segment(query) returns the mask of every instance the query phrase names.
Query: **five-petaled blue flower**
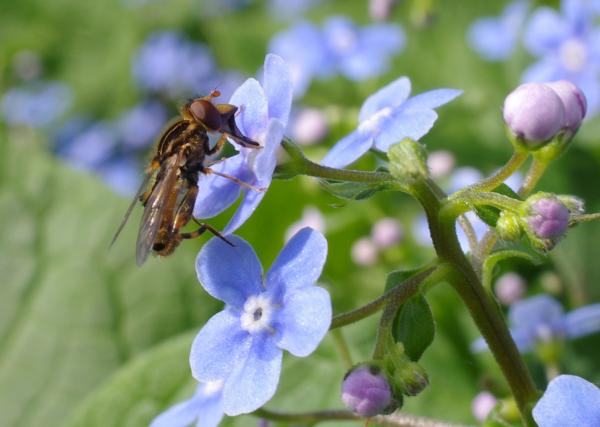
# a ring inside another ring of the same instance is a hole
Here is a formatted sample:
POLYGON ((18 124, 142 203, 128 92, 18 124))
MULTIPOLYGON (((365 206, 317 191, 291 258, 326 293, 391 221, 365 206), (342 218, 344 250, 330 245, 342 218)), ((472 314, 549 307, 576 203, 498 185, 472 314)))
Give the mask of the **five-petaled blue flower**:
POLYGON ((600 27, 593 25, 597 12, 592 9, 597 2, 582 0, 563 0, 560 14, 548 7, 542 7, 536 10, 529 21, 525 34, 525 46, 533 55, 541 59, 525 71, 522 81, 529 82, 544 82, 560 80, 568 80, 572 82, 582 90, 587 98, 588 108, 588 116, 597 112, 600 105, 600 27))
POLYGON ((595 427, 600 426, 600 388, 578 376, 566 375, 560 375, 552 380, 541 398, 533 409, 533 416, 539 427, 595 427))
POLYGON ((234 247, 214 237, 203 247, 196 260, 197 273, 201 284, 210 295, 225 302, 226 308, 212 317, 198 334, 192 346, 190 361, 193 376, 201 382, 223 380, 222 405, 225 415, 236 415, 253 411, 265 404, 275 394, 281 370, 283 349, 299 357, 305 357, 313 352, 328 330, 331 320, 331 302, 328 292, 315 284, 321 273, 326 258, 327 243, 323 235, 309 228, 304 228, 288 242, 264 277, 261 265, 255 253, 249 244, 237 236, 227 236, 234 247))
POLYGON ((375 24, 364 27, 357 27, 351 20, 342 16, 334 16, 326 20, 322 29, 306 22, 299 23, 287 30, 276 35, 270 43, 270 50, 282 56, 290 65, 295 96, 302 96, 313 78, 327 78, 339 73, 352 80, 359 81, 380 75, 387 71, 391 56, 401 51, 404 46, 405 37, 402 28, 395 24, 375 24))
MULTIPOLYGON (((290 112, 292 97, 292 90, 288 67, 280 57, 270 54, 265 59, 263 85, 251 78, 238 88, 231 98, 230 103, 239 107, 239 114, 236 118, 237 125, 244 135, 260 143, 262 148, 238 148, 238 154, 222 161, 213 166, 213 170, 235 177, 251 185, 264 190, 270 185, 276 164, 276 150, 280 145, 290 112)), ((194 214, 195 218, 209 218, 214 217, 234 203, 242 191, 243 199, 235 214, 223 231, 224 234, 232 233, 244 223, 254 211, 264 196, 264 191, 242 189, 239 184, 220 176, 201 174, 199 181, 201 190, 195 202, 194 214)))
POLYGON ((506 59, 511 56, 517 44, 518 39, 525 23, 530 3, 528 0, 517 0, 507 5, 499 17, 486 17, 479 19, 472 24, 468 32, 467 37, 468 41, 472 48, 484 58, 489 61, 498 61, 506 59))
POLYGON ((189 399, 183 402, 178 403, 156 417, 151 423, 149 427, 188 427, 197 420, 196 427, 217 427, 224 415, 221 401, 222 397, 223 381, 214 381, 199 384, 193 396, 189 399))
MULTIPOLYGON (((559 302, 547 295, 538 295, 515 303, 510 308, 508 313, 511 334, 518 348, 522 352, 532 351, 537 343, 544 342, 555 339, 573 339, 600 331, 600 304, 594 304, 580 307, 565 314, 559 302)), ((481 351, 487 349, 484 339, 478 339, 473 345, 474 351, 481 351)))
POLYGON ((322 161, 323 165, 339 168, 344 167, 352 163, 372 148, 385 152, 394 144, 407 137, 417 140, 426 134, 432 127, 438 116, 434 109, 456 98, 462 91, 454 89, 439 89, 426 92, 408 99, 411 88, 410 80, 406 77, 401 77, 378 91, 366 99, 361 108, 359 115, 359 125, 356 130, 339 141, 331 150, 322 161))

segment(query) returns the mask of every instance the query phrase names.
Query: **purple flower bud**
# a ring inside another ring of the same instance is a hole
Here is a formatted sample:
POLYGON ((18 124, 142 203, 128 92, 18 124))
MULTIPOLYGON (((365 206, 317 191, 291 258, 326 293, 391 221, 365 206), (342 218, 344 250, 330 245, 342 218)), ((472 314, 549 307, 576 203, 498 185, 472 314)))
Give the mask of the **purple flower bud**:
POLYGON ((482 391, 475 396, 472 403, 472 412, 474 416, 479 422, 483 422, 494 408, 498 402, 494 395, 486 391, 482 391))
POLYGON ((565 112, 565 126, 573 132, 576 132, 585 116, 587 109, 587 103, 586 98, 582 91, 570 81, 564 80, 554 82, 546 83, 558 96, 561 100, 563 104, 565 112))
POLYGON ((551 139, 565 126, 566 118, 565 108, 561 99, 554 90, 545 84, 535 83, 522 84, 508 95, 504 103, 503 114, 505 122, 512 133, 528 145, 534 147, 551 139))
POLYGON ((561 237, 565 232, 568 226, 570 213, 567 207, 557 199, 553 197, 545 197, 534 202, 531 206, 530 215, 527 220, 530 230, 538 237, 544 239, 556 239, 561 237))
POLYGON ((342 386, 342 400, 347 408, 358 415, 365 417, 374 416, 379 414, 388 413, 395 408, 395 402, 392 395, 392 391, 388 380, 379 367, 373 365, 361 364, 352 369, 345 377, 342 386))
POLYGON ((372 229, 371 235, 372 241, 378 249, 382 249, 389 248, 401 240, 402 240, 404 233, 402 226, 396 219, 387 217, 376 222, 372 229))
POLYGON ((499 301, 506 305, 510 305, 523 298, 526 288, 526 282, 519 274, 512 272, 508 272, 498 278, 495 285, 495 292, 499 301))

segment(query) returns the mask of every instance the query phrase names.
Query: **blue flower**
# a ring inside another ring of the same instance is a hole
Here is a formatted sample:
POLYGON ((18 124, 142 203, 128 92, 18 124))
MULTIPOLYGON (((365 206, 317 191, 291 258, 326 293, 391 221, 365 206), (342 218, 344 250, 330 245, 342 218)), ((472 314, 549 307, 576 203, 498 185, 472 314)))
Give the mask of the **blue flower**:
POLYGON ((541 398, 533 409, 533 416, 539 427, 595 427, 600 425, 600 388, 580 377, 569 375, 560 375, 552 380, 541 398))
POLYGON ((324 25, 324 36, 326 44, 340 73, 349 79, 360 81, 380 75, 387 71, 391 55, 400 52, 404 46, 405 37, 401 27, 394 24, 375 24, 362 28, 358 28, 347 18, 340 16, 328 18, 324 25))
MULTIPOLYGON (((508 315, 511 334, 520 352, 528 352, 534 349, 536 344, 556 339, 573 339, 600 331, 600 304, 594 304, 580 307, 565 314, 559 302, 547 295, 538 295, 515 303, 510 307, 508 315)), ((481 351, 488 348, 482 338, 473 343, 473 351, 481 351)))
POLYGON ((214 60, 207 47, 201 44, 190 41, 182 34, 171 31, 165 31, 151 34, 142 46, 133 61, 132 68, 133 75, 141 86, 151 91, 160 92, 172 97, 177 97, 191 93, 205 93, 213 89, 206 86, 206 82, 214 73, 216 68, 214 60))
POLYGON ((56 123, 71 105, 73 96, 71 88, 62 83, 56 82, 36 83, 22 87, 16 87, 8 90, 1 99, 1 113, 7 123, 11 125, 23 125, 35 128, 44 128, 56 123))
MULTIPOLYGON (((105 122, 94 122, 96 123, 87 124, 76 133, 72 134, 70 139, 64 143, 62 147, 59 147, 58 155, 64 159, 77 169, 86 170, 94 170, 112 158, 114 152, 118 142, 117 134, 111 125, 105 122)), ((76 127, 80 125, 77 121, 72 124, 76 127)))
POLYGON ((113 159, 99 167, 96 172, 108 186, 112 188, 118 194, 129 197, 133 197, 138 189, 141 181, 142 166, 136 160, 127 156, 124 156, 119 158, 113 159))
POLYGON ((600 28, 593 25, 596 14, 592 8, 595 3, 583 0, 563 0, 561 14, 548 7, 542 7, 536 10, 529 21, 525 34, 525 46, 533 55, 541 59, 527 69, 522 77, 524 82, 543 82, 559 80, 570 80, 584 92, 588 103, 588 114, 592 114, 597 111, 600 106, 600 28))
POLYGON ((282 353, 284 349, 299 357, 305 357, 313 352, 328 330, 331 320, 331 302, 328 292, 315 284, 321 273, 326 258, 327 242, 321 234, 309 228, 305 228, 296 234, 285 246, 264 277, 260 262, 249 244, 237 236, 228 236, 234 247, 214 237, 203 248, 196 259, 196 269, 200 283, 210 295, 225 302, 225 309, 211 318, 195 338, 190 355, 190 362, 193 376, 200 382, 223 380, 222 404, 224 413, 231 416, 253 411, 265 404, 275 394, 281 370, 282 353))
POLYGON ((338 72, 351 80, 363 80, 383 74, 388 69, 390 57, 394 54, 400 52, 404 46, 405 37, 401 27, 394 24, 376 24, 360 28, 347 18, 335 15, 326 21, 322 30, 309 23, 300 23, 288 30, 276 35, 270 43, 270 51, 282 56, 290 66, 295 97, 304 93, 313 78, 327 79, 338 72))
POLYGON ((498 61, 506 59, 510 57, 514 51, 519 37, 524 25, 530 3, 528 0, 518 0, 508 4, 499 17, 487 17, 479 19, 472 24, 468 32, 467 37, 468 41, 472 48, 484 58, 489 61, 498 61))
POLYGON ((224 415, 221 401, 223 384, 222 380, 199 384, 192 398, 175 405, 153 419, 149 427, 186 427, 197 421, 196 427, 217 427, 224 415))
POLYGON ((281 56, 285 60, 289 67, 291 79, 295 96, 300 96, 304 94, 314 77, 324 78, 332 76, 334 72, 334 63, 329 52, 325 47, 325 41, 322 33, 315 25, 306 22, 302 22, 293 26, 293 27, 274 36, 269 45, 269 51, 281 56))
POLYGON ((270 0, 267 4, 272 15, 282 20, 293 20, 298 19, 298 17, 302 15, 311 8, 318 4, 318 0, 270 0))
MULTIPOLYGON (((238 88, 229 102, 239 107, 240 112, 236 118, 237 125, 244 135, 260 143, 262 149, 238 148, 238 154, 222 161, 211 167, 215 171, 233 176, 251 185, 264 189, 269 187, 276 164, 276 150, 280 145, 290 112, 292 96, 292 87, 288 68, 285 62, 279 56, 268 54, 265 60, 263 85, 251 78, 238 88)), ((194 214, 195 218, 209 218, 214 217, 234 203, 242 192, 242 201, 223 233, 228 235, 240 227, 252 214, 265 195, 264 191, 255 191, 246 189, 227 179, 219 176, 201 174, 199 182, 200 191, 195 203, 194 214)))
POLYGON ((439 89, 426 92, 408 99, 411 88, 410 80, 406 77, 401 77, 373 94, 363 103, 359 115, 359 126, 356 130, 339 141, 331 150, 322 161, 323 165, 339 168, 344 167, 352 163, 372 148, 386 153, 392 144, 396 143, 407 137, 417 140, 426 134, 432 127, 438 116, 434 109, 445 104, 460 95, 463 91, 452 89, 439 89))
POLYGON ((139 104, 123 114, 117 121, 116 126, 120 138, 125 145, 134 148, 142 148, 149 145, 155 140, 157 135, 166 123, 168 119, 166 108, 159 101, 148 101, 139 104))

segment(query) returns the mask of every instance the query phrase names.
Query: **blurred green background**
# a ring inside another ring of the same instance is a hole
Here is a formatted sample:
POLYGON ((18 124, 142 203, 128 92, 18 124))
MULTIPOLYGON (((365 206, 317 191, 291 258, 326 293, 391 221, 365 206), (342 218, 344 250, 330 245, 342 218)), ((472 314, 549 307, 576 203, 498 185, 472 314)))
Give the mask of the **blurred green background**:
MULTIPOLYGON (((114 248, 107 247, 129 201, 111 191, 98 178, 71 168, 51 154, 49 133, 0 124, 0 427, 144 426, 163 409, 188 396, 193 387, 187 359, 192 337, 221 304, 204 294, 195 277, 194 258, 207 237, 184 243, 172 257, 150 260, 141 268, 135 267, 135 236, 141 208, 136 211, 114 248)), ((241 10, 208 15, 202 0, 154 0, 134 7, 118 0, 81 1, 69 0, 0 0, 0 92, 19 83, 11 64, 16 53, 26 50, 40 55, 44 78, 62 81, 74 88, 70 113, 111 120, 142 97, 131 76, 131 58, 150 32, 176 29, 210 46, 220 68, 239 70, 244 76, 254 76, 264 59, 270 37, 291 24, 273 19, 264 3, 254 1, 241 10)), ((504 96, 519 83, 521 72, 532 60, 522 51, 505 63, 485 63, 467 45, 464 32, 476 17, 498 14, 504 2, 438 2, 402 1, 389 20, 402 24, 408 39, 404 52, 394 58, 388 74, 358 84, 339 77, 314 83, 299 104, 341 112, 323 143, 306 148, 308 156, 318 161, 334 142, 354 128, 357 110, 366 96, 402 74, 411 77, 414 93, 441 87, 461 88, 465 95, 443 108, 434 129, 422 140, 430 150, 449 149, 456 157, 457 166, 474 166, 488 174, 503 164, 512 152, 504 137, 500 110, 504 96), (423 7, 430 13, 424 20, 423 7)), ((254 246, 266 269, 282 247, 286 229, 301 218, 304 207, 313 205, 324 214, 330 251, 322 282, 332 294, 336 313, 356 307, 381 294, 388 271, 417 267, 432 258, 432 250, 418 244, 411 231, 419 210, 410 198, 396 193, 381 193, 365 201, 343 202, 324 191, 314 179, 299 178, 274 182, 254 216, 237 232, 254 246), (389 216, 399 219, 406 234, 400 245, 382 252, 372 267, 357 266, 350 256, 354 241, 369 234, 374 221, 389 216)), ((418 397, 406 399, 405 412, 472 424, 471 401, 487 381, 501 378, 489 355, 471 356, 468 344, 479 335, 457 297, 449 287, 437 287, 429 297, 437 324, 436 339, 421 361, 430 376, 431 386, 418 397)), ((600 300, 600 263, 596 262, 600 224, 593 223, 574 228, 542 265, 503 262, 501 270, 516 269, 527 279, 530 294, 543 290, 550 271, 561 285, 553 291, 570 308, 600 300)), ((338 388, 345 369, 329 336, 315 354, 303 360, 285 356, 280 388, 268 408, 294 411, 341 407, 338 388)), ((589 212, 600 210, 600 119, 585 122, 570 151, 551 167, 538 188, 548 191, 573 194, 585 198, 589 212)), ((600 382, 599 334, 568 344, 563 370, 600 382)), ((367 1, 323 1, 307 13, 307 19, 318 22, 331 15, 347 15, 360 24, 368 24, 367 1)), ((373 344, 376 319, 370 319, 344 330, 356 362, 369 356, 373 344)), ((251 416, 224 420, 225 427, 255 425, 251 416)), ((529 360, 540 388, 545 386, 542 366, 533 357, 529 360)), ((232 208, 210 223, 221 228, 232 213, 232 208)), ((367 157, 356 168, 374 168, 375 162, 367 157)))

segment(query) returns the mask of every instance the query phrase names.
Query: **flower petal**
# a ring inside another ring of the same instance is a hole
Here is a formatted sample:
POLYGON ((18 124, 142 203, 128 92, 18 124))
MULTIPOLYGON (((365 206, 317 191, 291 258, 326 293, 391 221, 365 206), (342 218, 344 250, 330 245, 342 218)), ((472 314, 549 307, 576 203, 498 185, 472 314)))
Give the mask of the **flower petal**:
POLYGON ((342 168, 354 162, 371 148, 373 143, 373 139, 370 133, 354 131, 335 144, 321 162, 322 165, 337 168, 342 168))
MULTIPOLYGON (((193 214, 194 218, 211 218, 217 215, 232 205, 239 196, 240 190, 240 186, 232 181, 217 175, 200 173, 198 183, 199 191, 195 203, 193 214)), ((234 176, 242 180, 248 172, 245 169, 244 156, 239 154, 223 161, 211 167, 214 171, 234 176)))
POLYGON ((277 348, 271 337, 264 335, 254 337, 252 344, 245 361, 239 364, 236 369, 226 381, 223 392, 223 409, 226 414, 232 416, 251 412, 259 408, 272 398, 276 390, 281 370, 282 350, 277 348))
POLYGON ((265 282, 268 291, 286 290, 310 286, 316 283, 322 271, 327 255, 327 242, 324 236, 319 232, 307 227, 301 230, 289 240, 276 259, 266 275, 265 282))
POLYGON ((562 67, 558 61, 554 56, 548 56, 533 64, 525 70, 521 78, 522 82, 526 83, 531 82, 538 82, 540 83, 557 80, 561 79, 563 74, 562 67))
POLYGON ((532 15, 527 26, 524 36, 524 43, 526 48, 535 56, 542 56, 553 51, 568 37, 571 30, 569 24, 564 20, 562 16, 552 9, 547 7, 540 7, 532 15))
POLYGON ((202 249, 196 258, 196 270, 199 281, 206 291, 212 296, 235 308, 241 309, 248 296, 259 294, 262 284, 262 267, 252 247, 244 240, 236 236, 231 235, 226 238, 233 246, 216 237, 210 240, 202 249))
POLYGON ((221 380, 228 377, 234 370, 247 356, 252 341, 250 336, 247 332, 242 330, 239 316, 230 309, 226 309, 212 316, 195 338, 191 348, 190 363, 192 374, 195 379, 202 382, 221 380))
POLYGON ((191 399, 184 401, 173 406, 162 413, 152 420, 150 427, 188 427, 197 419, 203 403, 192 397, 191 399))
POLYGON ((534 329, 540 324, 555 325, 561 322, 563 317, 563 308, 555 299, 544 294, 533 297, 514 303, 509 310, 508 316, 511 327, 515 329, 525 329, 529 330, 534 329))
POLYGON ((326 290, 316 285, 294 289, 290 292, 286 293, 278 319, 282 333, 278 338, 277 345, 298 357, 305 357, 312 353, 317 347, 327 332, 331 323, 332 310, 330 296, 326 290))
POLYGON ((539 427, 591 427, 600 425, 600 389, 593 384, 579 377, 570 375, 560 375, 550 382, 544 394, 533 409, 533 416, 539 427))
POLYGON ((378 136, 375 139, 375 147, 381 151, 386 152, 390 146, 401 141, 405 138, 410 138, 414 140, 418 140, 428 132, 433 126, 438 116, 433 110, 424 109, 424 110, 401 111, 389 117, 378 136))
POLYGON ((594 304, 592 305, 588 305, 574 310, 566 314, 565 318, 566 328, 566 333, 569 338, 575 338, 600 331, 600 304, 594 304))
POLYGON ((290 70, 286 63, 280 56, 272 54, 268 54, 265 59, 264 72, 264 89, 268 103, 268 117, 277 119, 281 121, 285 127, 287 123, 291 107, 293 93, 293 89, 290 70))
POLYGON ((251 139, 255 140, 259 139, 266 130, 268 117, 268 103, 266 95, 261 85, 256 79, 250 78, 235 91, 230 100, 230 103, 239 107, 239 114, 236 118, 236 122, 240 130, 243 134, 251 139))
POLYGON ((385 86, 366 99, 361 108, 359 115, 359 123, 364 121, 383 108, 397 106, 403 103, 409 96, 411 89, 411 85, 410 80, 406 77, 401 77, 385 86))
POLYGON ((402 106, 403 111, 408 111, 430 109, 435 109, 451 101, 463 93, 463 90, 453 89, 436 89, 416 95, 407 100, 402 106))
MULTIPOLYGON (((263 149, 256 156, 254 165, 255 179, 252 184, 265 189, 269 187, 272 180, 272 176, 276 165, 276 153, 283 137, 284 126, 278 119, 272 119, 269 124, 263 149)), ((235 231, 253 214, 265 195, 265 192, 261 192, 253 190, 244 189, 242 201, 237 210, 224 230, 224 234, 229 234, 235 231)))

